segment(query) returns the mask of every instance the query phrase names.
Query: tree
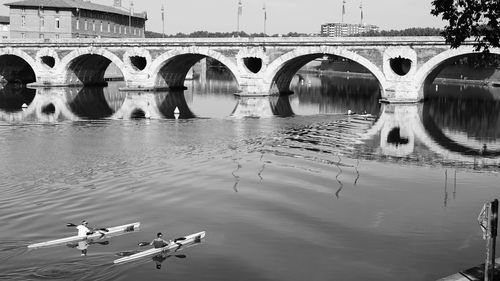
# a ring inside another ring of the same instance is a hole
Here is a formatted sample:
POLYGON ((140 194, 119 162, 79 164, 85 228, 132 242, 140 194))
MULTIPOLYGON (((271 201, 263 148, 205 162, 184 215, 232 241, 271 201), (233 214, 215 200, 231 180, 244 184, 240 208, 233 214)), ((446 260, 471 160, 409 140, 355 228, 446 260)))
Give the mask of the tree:
POLYGON ((376 31, 370 30, 370 31, 352 35, 354 37, 360 36, 361 37, 371 37, 380 36, 384 37, 399 36, 439 36, 443 30, 436 28, 409 28, 402 30, 386 30, 376 31))
POLYGON ((473 38, 475 41, 474 46, 476 51, 482 51, 488 54, 490 47, 500 47, 500 28, 499 24, 500 16, 500 0, 434 0, 432 3, 434 7, 430 12, 435 16, 441 16, 448 24, 442 33, 446 40, 446 42, 450 44, 452 48, 458 48, 466 39, 473 38))

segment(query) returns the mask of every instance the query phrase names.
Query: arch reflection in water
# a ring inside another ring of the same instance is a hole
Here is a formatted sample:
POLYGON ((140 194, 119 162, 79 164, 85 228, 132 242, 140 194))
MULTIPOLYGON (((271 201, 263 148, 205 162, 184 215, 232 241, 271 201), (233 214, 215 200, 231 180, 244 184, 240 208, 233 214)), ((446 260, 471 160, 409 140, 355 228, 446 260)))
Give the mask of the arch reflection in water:
POLYGON ((195 117, 187 105, 183 92, 153 92, 131 91, 119 91, 117 87, 113 88, 91 87, 85 87, 78 91, 75 97, 74 90, 68 89, 72 98, 71 108, 75 113, 81 117, 89 119, 100 119, 104 118, 119 119, 140 119, 145 118, 150 119, 177 118, 186 119, 195 117))
POLYGON ((185 91, 171 91, 169 92, 156 92, 156 100, 160 111, 163 116, 168 119, 189 119, 197 117, 191 110, 187 103, 185 91))
POLYGON ((156 97, 155 93, 151 92, 131 91, 125 92, 120 92, 120 94, 125 95, 124 100, 122 104, 118 110, 111 116, 111 119, 127 119, 144 118, 161 119, 162 116, 158 108, 156 97))
POLYGON ((500 128, 498 122, 500 104, 490 101, 491 107, 485 106, 481 102, 480 107, 476 108, 474 106, 478 101, 459 100, 456 104, 445 99, 421 104, 410 104, 406 105, 384 104, 379 119, 362 137, 366 141, 380 135, 379 150, 383 156, 406 157, 413 162, 421 162, 429 164, 451 161, 460 162, 467 166, 472 164, 475 168, 482 166, 486 168, 494 167, 500 163, 499 139, 496 134, 500 128), (468 114, 466 108, 480 113, 475 113, 485 118, 477 118, 468 114), (483 123, 490 123, 491 127, 480 129, 483 123), (466 116, 469 116, 469 120, 465 122, 466 116), (483 109, 487 111, 480 111, 479 108, 483 109), (490 117, 493 122, 489 122, 490 117))
MULTIPOLYGON (((23 103, 20 110, 12 111, 8 112, 4 111, 0 111, 1 118, 3 121, 12 122, 55 122, 67 120, 71 120, 73 121, 81 119, 73 113, 68 106, 68 104, 65 89, 63 88, 43 89, 41 88, 36 90, 36 93, 29 104, 23 103)), ((28 102, 31 98, 31 94, 28 94, 28 102)), ((31 89, 26 91, 31 92, 31 89)))
POLYGON ((370 139, 379 134, 380 140, 378 145, 381 153, 386 156, 403 157, 407 156, 413 153, 415 149, 415 127, 418 127, 420 123, 419 112, 421 112, 421 105, 415 104, 404 104, 400 105, 390 104, 383 104, 379 118, 375 124, 367 132, 363 134, 363 139, 370 139))
POLYGON ((66 90, 67 99, 70 103, 68 105, 74 114, 85 119, 98 119, 109 118, 121 108, 126 98, 126 94, 119 91, 101 87, 85 87, 83 88, 65 88, 66 90))
POLYGON ((153 92, 131 91, 119 91, 117 87, 113 88, 91 87, 93 88, 84 88, 80 90, 76 96, 72 95, 71 108, 80 116, 89 119, 100 119, 104 118, 119 119, 139 119, 144 118, 148 119, 179 118, 184 119, 196 117, 188 107, 183 91, 175 92, 153 92))
POLYGON ((188 106, 183 92, 124 92, 111 88, 96 87, 46 88, 30 89, 23 87, 5 87, 0 92, 0 119, 7 122, 48 122, 86 120, 95 120, 108 118, 113 119, 150 118, 156 119, 171 118, 179 118, 184 119, 196 117, 188 106))
POLYGON ((435 140, 450 151, 472 156, 491 157, 495 158, 500 156, 500 90, 495 88, 485 87, 476 87, 444 86, 440 85, 438 92, 426 95, 430 98, 424 105, 422 117, 424 127, 431 134, 435 140))

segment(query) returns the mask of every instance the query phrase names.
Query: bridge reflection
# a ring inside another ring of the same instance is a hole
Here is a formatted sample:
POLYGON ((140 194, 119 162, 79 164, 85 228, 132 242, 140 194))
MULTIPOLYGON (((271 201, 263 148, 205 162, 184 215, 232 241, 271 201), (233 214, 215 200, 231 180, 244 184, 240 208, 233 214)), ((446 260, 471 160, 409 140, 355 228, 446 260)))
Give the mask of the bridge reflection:
MULTIPOLYGON (((500 99, 494 91, 467 88, 455 89, 461 95, 428 95, 428 100, 422 104, 379 104, 370 86, 353 90, 346 85, 361 82, 354 79, 334 80, 323 78, 309 79, 303 75, 304 80, 311 83, 295 85, 296 94, 289 96, 244 97, 236 98, 231 94, 234 103, 225 116, 234 118, 282 116, 289 117, 305 111, 302 107, 316 108, 314 114, 322 116, 320 120, 333 120, 329 122, 320 122, 305 129, 294 129, 285 133, 289 147, 300 148, 309 153, 319 152, 324 155, 349 155, 354 158, 403 159, 428 164, 451 161, 482 166, 498 165, 500 161, 500 99), (359 114, 345 115, 347 108, 359 114)), ((35 90, 24 87, 6 85, 0 92, 0 120, 7 123, 79 121, 83 120, 149 118, 154 119, 186 119, 199 117, 191 108, 198 102, 203 103, 207 100, 192 97, 195 93, 189 91, 169 92, 150 92, 130 91, 124 92, 109 88, 39 88, 35 90)), ((222 90, 214 94, 214 98, 227 98, 222 90)), ((204 90, 200 95, 212 95, 204 90)))
POLYGON ((376 114, 332 115, 331 121, 311 125, 303 128, 293 129, 285 132, 285 143, 281 146, 286 148, 286 152, 280 150, 280 154, 292 151, 302 158, 313 158, 337 164, 337 157, 341 155, 355 159, 367 159, 380 161, 401 162, 409 162, 420 165, 447 165, 452 162, 457 166, 462 166, 466 168, 496 169, 500 163, 500 100, 488 98, 462 99, 458 96, 451 98, 439 98, 418 104, 380 104, 380 110, 376 114))
POLYGON ((500 89, 483 87, 470 87, 448 86, 451 92, 456 93, 453 95, 448 95, 430 96, 429 100, 425 103, 423 108, 422 119, 425 129, 451 151, 463 153, 472 156, 479 156, 496 157, 500 155, 500 147, 498 141, 500 138, 500 89))
POLYGON ((9 86, 0 90, 0 120, 7 122, 50 122, 107 119, 130 119, 134 118, 171 119, 187 119, 196 117, 189 107, 187 103, 183 92, 149 92, 131 91, 123 92, 101 87, 43 88, 31 89, 24 87, 15 87, 9 86))
POLYGON ((372 140, 378 137, 381 154, 385 156, 404 157, 433 165, 439 162, 445 163, 449 161, 460 162, 466 165, 494 167, 500 163, 500 138, 497 137, 500 129, 498 121, 500 114, 500 103, 491 101, 475 101, 470 104, 459 100, 454 102, 445 99, 422 104, 404 105, 383 105, 379 119, 374 123, 372 127, 360 136, 365 140, 372 140), (483 103, 490 103, 485 107, 483 103), (479 103, 480 107, 475 107, 479 103))
POLYGON ((0 110, 4 112, 14 112, 21 111, 24 104, 30 104, 34 98, 36 90, 27 88, 23 86, 21 86, 14 84, 7 84, 4 88, 0 90, 0 110))

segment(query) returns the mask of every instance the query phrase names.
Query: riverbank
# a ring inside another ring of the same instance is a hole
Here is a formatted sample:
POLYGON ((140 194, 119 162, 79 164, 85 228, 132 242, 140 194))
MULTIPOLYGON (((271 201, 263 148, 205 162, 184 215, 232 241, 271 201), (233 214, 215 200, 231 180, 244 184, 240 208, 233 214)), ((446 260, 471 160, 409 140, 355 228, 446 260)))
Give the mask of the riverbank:
MULTIPOLYGON (((450 85, 468 85, 482 87, 500 87, 500 80, 481 80, 459 79, 455 78, 437 77, 433 82, 433 84, 450 85)), ((370 79, 377 79, 370 73, 365 73, 345 71, 328 70, 308 69, 301 69, 298 74, 313 74, 321 76, 323 75, 328 76, 348 77, 370 79)))
POLYGON ((322 75, 329 76, 351 77, 370 79, 377 79, 370 73, 353 72, 347 71, 328 70, 308 69, 302 69, 298 72, 299 76, 301 74, 312 74, 322 76, 322 75))
POLYGON ((495 87, 500 87, 500 81, 480 80, 469 80, 463 79, 443 78, 437 78, 432 82, 435 84, 457 85, 470 85, 488 87, 490 86, 495 87))

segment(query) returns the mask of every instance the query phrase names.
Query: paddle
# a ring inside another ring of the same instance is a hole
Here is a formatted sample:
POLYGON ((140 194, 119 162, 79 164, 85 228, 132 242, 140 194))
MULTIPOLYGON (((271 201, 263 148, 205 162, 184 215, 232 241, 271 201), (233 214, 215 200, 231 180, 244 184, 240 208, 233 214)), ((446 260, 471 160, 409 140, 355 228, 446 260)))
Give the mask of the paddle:
POLYGON ((168 255, 167 258, 172 256, 176 256, 175 257, 183 259, 187 257, 187 256, 182 254, 180 255, 168 255))
POLYGON ((132 255, 137 253, 140 251, 122 251, 124 252, 120 252, 115 255, 119 256, 123 256, 123 257, 132 255))
MULTIPOLYGON (((140 251, 122 251, 124 252, 120 252, 115 255, 119 256, 130 256, 139 252, 140 251)), ((185 255, 179 254, 181 255, 169 255, 166 257, 174 256, 178 258, 182 258, 181 259, 188 257, 185 255)))
MULTIPOLYGON (((138 246, 141 246, 139 247, 150 245, 150 242, 140 242, 139 241, 138 246)), ((181 237, 179 238, 174 239, 174 241, 172 242, 177 243, 179 241, 187 240, 186 239, 185 237, 181 237)))
POLYGON ((93 244, 108 245, 109 243, 109 241, 104 241, 102 242, 92 242, 89 244, 93 244))
MULTIPOLYGON (((94 228, 94 230, 102 231, 107 232, 108 232, 110 231, 106 228, 94 228)), ((73 223, 67 223, 66 226, 69 227, 76 227, 79 226, 73 223)))
MULTIPOLYGON (((87 244, 91 245, 93 244, 108 245, 109 243, 109 241, 96 242, 92 241, 87 244)), ((78 243, 70 243, 66 244, 67 247, 74 248, 78 247, 78 243)))

